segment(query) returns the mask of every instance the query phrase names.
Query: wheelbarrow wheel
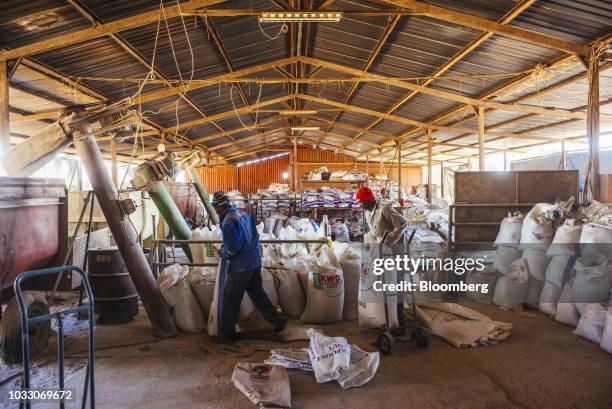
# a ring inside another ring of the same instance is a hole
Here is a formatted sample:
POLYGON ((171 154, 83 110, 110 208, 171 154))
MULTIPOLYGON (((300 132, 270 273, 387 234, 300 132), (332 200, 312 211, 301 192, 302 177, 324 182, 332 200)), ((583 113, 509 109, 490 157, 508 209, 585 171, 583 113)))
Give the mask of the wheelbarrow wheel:
MULTIPOLYGON (((22 342, 21 315, 16 297, 9 302, 0 322, 0 360, 7 364, 22 362, 22 342)), ((30 350, 33 357, 47 347, 50 335, 50 320, 29 325, 30 350)), ((32 317, 44 315, 49 313, 49 307, 44 297, 41 293, 29 291, 24 293, 24 301, 28 310, 28 316, 32 317)))
POLYGON ((379 349, 383 354, 388 355, 392 354, 394 349, 395 344, 395 340, 393 336, 388 332, 381 332, 377 339, 377 344, 379 349))
POLYGON ((419 327, 418 327, 413 330, 413 336, 415 340, 416 344, 418 348, 425 349, 428 347, 429 343, 429 338, 427 333, 423 328, 419 327))

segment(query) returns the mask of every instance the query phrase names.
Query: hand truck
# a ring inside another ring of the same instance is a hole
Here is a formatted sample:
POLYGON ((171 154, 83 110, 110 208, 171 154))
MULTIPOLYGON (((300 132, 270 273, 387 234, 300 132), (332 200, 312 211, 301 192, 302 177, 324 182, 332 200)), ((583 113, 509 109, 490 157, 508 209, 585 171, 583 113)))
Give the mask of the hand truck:
MULTIPOLYGON (((387 292, 386 291, 386 280, 384 272, 380 277, 385 290, 383 294, 384 300, 385 322, 380 328, 376 343, 380 351, 384 354, 392 354, 395 346, 396 341, 404 343, 411 342, 415 342, 417 346, 422 349, 426 349, 429 344, 429 338, 425 327, 421 324, 417 313, 416 300, 416 295, 414 291, 411 291, 406 294, 410 296, 410 303, 412 311, 411 331, 405 331, 406 335, 396 336, 392 335, 389 317, 387 292)), ((407 241, 404 233, 403 238, 404 252, 410 259, 410 253, 409 246, 416 232, 414 228, 407 241)), ((379 256, 382 260, 384 256, 383 247, 389 233, 386 229, 379 244, 379 256)), ((414 286, 413 274, 408 274, 411 287, 414 286)), ((402 304, 404 303, 402 298, 402 304)))
MULTIPOLYGON (((17 299, 21 316, 22 340, 23 367, 24 371, 22 389, 26 393, 31 390, 30 371, 29 336, 29 325, 50 320, 56 319, 58 327, 58 357, 59 383, 58 388, 60 392, 65 389, 64 380, 64 343, 63 318, 73 314, 87 313, 89 321, 89 331, 88 356, 81 409, 85 409, 89 390, 90 409, 95 409, 94 357, 94 297, 87 277, 81 268, 74 266, 63 266, 52 268, 24 272, 17 277, 14 284, 14 289, 17 299), (88 304, 84 304, 71 308, 43 315, 29 317, 22 287, 22 282, 28 279, 45 275, 60 274, 67 271, 75 271, 80 275, 89 300, 88 304)), ((31 403, 30 399, 20 400, 20 408, 31 409, 31 403)), ((59 403, 60 409, 65 409, 65 401, 60 398, 59 403)))

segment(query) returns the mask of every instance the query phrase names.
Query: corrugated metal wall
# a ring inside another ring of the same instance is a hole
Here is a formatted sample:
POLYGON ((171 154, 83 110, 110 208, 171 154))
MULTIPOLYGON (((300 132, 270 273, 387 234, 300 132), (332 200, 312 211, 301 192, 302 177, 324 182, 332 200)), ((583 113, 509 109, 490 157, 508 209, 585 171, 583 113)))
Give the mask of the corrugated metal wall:
MULTIPOLYGON (((292 183, 290 156, 285 156, 239 167, 229 165, 209 168, 201 167, 196 170, 208 192, 213 192, 219 190, 228 191, 237 189, 246 194, 255 193, 258 189, 266 188, 272 183, 292 183), (282 177, 283 171, 288 173, 287 180, 282 177)), ((357 169, 365 172, 367 167, 369 174, 380 174, 380 166, 378 162, 371 161, 368 166, 362 162, 356 164, 354 158, 350 156, 331 152, 304 148, 297 151, 298 162, 297 171, 298 181, 307 173, 322 166, 322 162, 331 171, 357 169)), ((410 193, 411 187, 421 183, 421 172, 420 167, 412 166, 402 166, 402 183, 406 191, 410 193)), ((393 180, 397 180, 397 166, 393 166, 390 176, 393 180)), ((385 174, 389 171, 389 165, 385 163, 385 174)))

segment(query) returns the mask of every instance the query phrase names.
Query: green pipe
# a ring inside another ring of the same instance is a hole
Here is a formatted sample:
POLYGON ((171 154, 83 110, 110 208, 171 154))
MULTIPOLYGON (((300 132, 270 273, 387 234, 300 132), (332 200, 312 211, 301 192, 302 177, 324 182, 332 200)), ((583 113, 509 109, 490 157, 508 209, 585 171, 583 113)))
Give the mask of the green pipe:
POLYGON ((194 167, 189 166, 189 170, 191 179, 208 214, 211 224, 216 225, 220 224, 219 218, 213 207, 212 207, 209 195, 202 184, 200 179, 194 167))
MULTIPOLYGON (((183 240, 187 240, 191 239, 192 232, 180 212, 172 198, 161 181, 157 181, 149 184, 148 189, 149 194, 154 203, 169 226, 176 239, 183 240)), ((182 247, 189 260, 193 261, 190 249, 186 242, 182 247)))

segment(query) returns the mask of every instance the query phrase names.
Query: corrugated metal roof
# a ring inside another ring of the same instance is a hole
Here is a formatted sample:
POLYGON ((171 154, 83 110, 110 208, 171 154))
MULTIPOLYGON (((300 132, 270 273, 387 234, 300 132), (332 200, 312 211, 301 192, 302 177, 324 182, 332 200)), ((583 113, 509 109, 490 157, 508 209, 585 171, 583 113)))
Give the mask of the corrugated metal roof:
MULTIPOLYGON (((373 53, 392 16, 359 16, 347 14, 340 23, 309 24, 308 44, 302 44, 301 54, 361 70, 371 59, 370 72, 391 77, 419 77, 419 84, 482 33, 477 30, 423 16, 402 16, 377 55, 373 53)), ((254 135, 263 128, 252 129, 255 115, 260 122, 276 115, 271 112, 255 112, 236 115, 232 110, 244 107, 240 86, 250 104, 286 95, 291 87, 287 84, 225 84, 190 89, 187 102, 176 95, 148 102, 142 108, 148 118, 165 128, 211 115, 228 114, 219 121, 202 123, 181 131, 187 138, 198 139, 246 125, 246 130, 202 142, 202 146, 209 147, 254 135)), ((207 28, 203 17, 187 16, 161 21, 160 27, 155 23, 118 33, 119 39, 150 61, 155 57, 155 65, 159 72, 171 80, 182 78, 204 79, 228 73, 231 69, 207 28)), ((494 34, 428 86, 477 99, 508 82, 511 74, 525 72, 540 63, 548 63, 563 56, 562 52, 494 34), (495 74, 499 77, 474 77, 481 74, 495 74)), ((37 54, 34 59, 83 84, 110 100, 134 94, 139 84, 127 80, 145 78, 150 68, 110 37, 100 38, 37 54), (110 80, 92 80, 84 77, 102 77, 110 80)), ((609 33, 612 19, 612 3, 602 0, 539 0, 512 21, 511 25, 586 44, 609 33)), ((0 35, 3 47, 14 48, 90 27, 91 23, 75 8, 61 0, 8 0, 3 2, 4 13, 0 17, 0 35)), ((281 24, 259 24, 256 16, 210 17, 233 69, 239 70, 289 57, 291 33, 279 32, 281 24)), ((580 75, 585 69, 574 61, 548 71, 544 77, 526 81, 501 93, 495 100, 570 110, 586 104, 586 81, 582 79, 535 98, 524 98, 539 90, 580 75)), ((423 94, 417 94, 392 112, 397 116, 423 122, 445 117, 436 124, 475 128, 473 113, 456 102, 423 94)), ((71 103, 70 86, 58 87, 56 82, 42 79, 39 74, 20 66, 11 81, 48 97, 35 103, 31 97, 12 90, 10 103, 13 111, 39 112, 71 103), (36 109, 24 110, 34 103, 36 109)), ((379 112, 388 112, 410 92, 384 83, 362 82, 350 97, 348 104, 379 112)), ((102 23, 159 9, 159 0, 81 0, 82 4, 102 23)), ((487 109, 486 125, 500 132, 519 132, 560 122, 558 118, 487 109)), ((518 4, 516 0, 428 0, 428 3, 498 21, 518 4)), ((302 93, 344 103, 352 86, 350 82, 301 85, 302 93)), ((375 144, 414 130, 411 126, 383 119, 359 138, 375 144)), ((352 138, 358 132, 348 128, 364 128, 375 122, 376 117, 344 110, 335 118, 340 126, 331 126, 332 132, 352 138)), ((238 0, 214 5, 213 9, 280 10, 271 0, 238 0)), ((335 0, 328 10, 391 10, 380 2, 335 0)), ((566 135, 584 128, 583 120, 534 131, 542 135, 566 135)), ((322 110, 316 116, 329 122, 337 116, 331 105, 303 101, 296 106, 322 110)), ((343 145, 362 152, 370 151, 372 146, 329 134, 325 138, 329 143, 343 145)), ((12 133, 23 134, 38 129, 44 122, 13 124, 12 133)), ((345 74, 323 68, 313 78, 346 78, 345 74)), ((284 78, 275 69, 250 75, 254 78, 284 78)), ((220 151, 232 152, 263 143, 257 138, 246 143, 220 151)), ((436 131, 434 135, 438 141, 453 139, 462 133, 436 131)), ((610 79, 602 77, 602 100, 610 99, 610 79)), ((518 146, 526 141, 512 139, 493 146, 518 146)), ((164 89, 165 84, 146 85, 144 93, 164 89)), ((289 109, 289 101, 261 109, 289 109)), ((411 134, 410 138, 423 137, 424 129, 411 134)), ((298 37, 299 24, 295 24, 294 42, 298 37)), ((311 73, 315 67, 307 66, 304 72, 311 73)), ((308 136, 317 139, 324 135, 320 133, 308 136)), ((329 123, 318 123, 324 131, 329 123)), ((456 143, 467 143, 471 139, 465 138, 456 143)))

